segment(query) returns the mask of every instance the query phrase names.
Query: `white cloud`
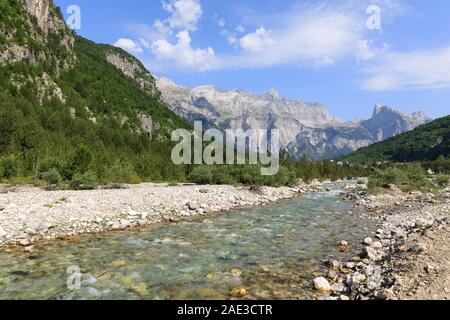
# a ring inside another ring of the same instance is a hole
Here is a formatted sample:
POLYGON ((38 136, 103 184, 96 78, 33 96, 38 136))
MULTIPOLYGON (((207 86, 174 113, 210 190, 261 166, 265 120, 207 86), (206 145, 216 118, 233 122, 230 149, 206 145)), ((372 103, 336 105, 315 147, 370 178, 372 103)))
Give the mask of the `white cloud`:
POLYGON ((172 15, 163 22, 161 21, 157 22, 158 26, 164 25, 168 26, 172 30, 178 29, 182 30, 195 31, 197 30, 197 25, 203 13, 199 0, 172 0, 169 2, 163 2, 163 9, 172 15))
POLYGON ((434 50, 429 50, 404 53, 400 53, 392 52, 384 54, 377 62, 375 66, 368 68, 364 71, 370 76, 363 83, 362 87, 367 90, 380 91, 410 89, 441 89, 450 87, 450 46, 434 50))
POLYGON ((159 33, 164 36, 166 36, 172 34, 172 30, 171 29, 167 24, 160 20, 156 20, 153 25, 153 26, 157 31, 159 33))
POLYGON ((180 66, 184 67, 197 69, 201 71, 209 70, 214 62, 215 57, 214 50, 209 47, 206 49, 193 49, 191 46, 191 39, 188 31, 182 31, 177 34, 177 43, 173 44, 164 39, 158 40, 152 43, 151 49, 157 60, 162 61, 173 61, 180 66))
POLYGON ((267 31, 262 27, 253 32, 248 34, 240 39, 239 43, 242 49, 247 50, 245 51, 259 52, 275 44, 275 41, 270 38, 270 32, 267 31))
POLYGON ((114 44, 114 46, 121 48, 126 51, 132 54, 139 54, 143 53, 143 50, 139 43, 136 42, 130 39, 124 38, 119 38, 114 44))
POLYGON ((233 45, 237 43, 238 41, 238 39, 234 36, 229 36, 227 40, 230 45, 233 45))
POLYGON ((360 40, 356 42, 356 46, 358 51, 357 56, 357 60, 360 61, 365 61, 373 59, 375 56, 375 52, 370 48, 369 41, 367 40, 360 40))
POLYGON ((226 25, 226 20, 222 17, 218 19, 217 23, 220 28, 224 28, 226 25))
POLYGON ((245 32, 245 28, 241 25, 239 25, 235 28, 236 32, 240 33, 244 33, 245 32))
POLYGON ((143 48, 148 49, 150 48, 150 43, 146 40, 142 38, 139 38, 139 43, 143 48))
POLYGON ((320 5, 292 11, 277 20, 282 21, 270 28, 270 32, 263 28, 248 34, 240 39, 239 44, 243 50, 240 54, 218 56, 216 68, 256 68, 287 64, 302 66, 328 66, 343 58, 356 55, 355 44, 358 40, 362 39, 366 31, 365 26, 365 15, 361 15, 362 12, 349 10, 345 7, 320 5))

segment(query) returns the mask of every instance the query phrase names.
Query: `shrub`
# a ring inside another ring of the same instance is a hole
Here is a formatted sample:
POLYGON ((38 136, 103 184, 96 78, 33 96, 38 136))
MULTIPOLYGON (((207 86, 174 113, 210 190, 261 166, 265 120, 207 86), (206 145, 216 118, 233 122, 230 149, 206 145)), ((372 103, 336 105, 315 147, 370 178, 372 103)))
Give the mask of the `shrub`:
POLYGON ((416 163, 412 163, 404 166, 403 170, 407 172, 406 173, 408 179, 407 183, 415 187, 420 187, 425 186, 428 182, 427 173, 426 171, 420 164, 416 163))
POLYGON ((96 188, 97 186, 97 179, 94 173, 87 171, 87 172, 82 174, 80 173, 75 174, 72 179, 70 183, 70 188, 74 190, 92 190, 96 188))
POLYGON ((140 181, 139 177, 130 163, 125 163, 118 160, 107 170, 106 176, 107 182, 120 183, 139 183, 140 181))
POLYGON ((437 177, 437 184, 442 187, 444 187, 448 186, 450 179, 450 177, 446 175, 442 175, 437 177))
POLYGON ((2 169, 2 175, 1 177, 9 179, 9 178, 16 177, 18 173, 18 162, 15 156, 6 156, 8 157, 3 157, 0 161, 2 169))
POLYGON ((193 169, 189 176, 189 180, 197 184, 209 184, 213 182, 213 175, 211 167, 207 166, 200 166, 193 169))
POLYGON ((54 168, 53 168, 48 171, 42 174, 42 179, 50 185, 56 185, 62 182, 62 177, 58 170, 54 168))
MULTIPOLYGON (((275 175, 275 184, 278 186, 291 186, 295 185, 297 181, 296 174, 285 167, 280 167, 280 168, 279 172, 275 175)), ((267 180, 270 177, 266 177, 267 180)))
POLYGON ((73 155, 72 154, 71 164, 71 168, 74 174, 77 173, 85 173, 88 169, 93 157, 92 154, 86 145, 82 144, 79 144, 76 148, 73 155))
POLYGON ((52 170, 56 170, 64 180, 64 178, 69 179, 66 165, 61 160, 54 158, 47 158, 39 163, 38 165, 37 174, 37 178, 42 180, 46 180, 43 177, 44 174, 52 170))
POLYGON ((213 172, 213 181, 215 184, 222 185, 235 185, 237 182, 235 178, 231 175, 231 171, 228 166, 217 166, 213 172))
POLYGON ((391 184, 395 185, 399 187, 404 191, 408 191, 420 189, 428 185, 428 181, 425 169, 421 165, 416 163, 399 166, 392 166, 385 169, 375 169, 373 173, 369 177, 369 188, 372 189, 383 187, 386 187, 391 184))

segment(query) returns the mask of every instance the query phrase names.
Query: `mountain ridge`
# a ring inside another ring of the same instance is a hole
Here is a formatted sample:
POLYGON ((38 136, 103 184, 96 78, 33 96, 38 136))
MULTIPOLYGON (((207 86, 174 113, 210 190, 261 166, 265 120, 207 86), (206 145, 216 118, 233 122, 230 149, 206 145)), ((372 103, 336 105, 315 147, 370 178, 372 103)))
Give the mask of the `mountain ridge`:
POLYGON ((304 153, 314 160, 337 158, 373 143, 383 140, 412 129, 431 120, 421 112, 416 112, 410 115, 406 114, 384 105, 376 105, 371 119, 347 121, 338 118, 329 113, 325 106, 318 103, 311 103, 301 100, 290 99, 286 97, 280 98, 276 90, 270 89, 264 94, 259 94, 240 89, 235 89, 227 91, 211 85, 205 85, 193 88, 178 85, 172 80, 165 78, 156 78, 156 85, 162 93, 164 101, 175 113, 191 122, 201 121, 208 127, 224 129, 279 129, 281 134, 281 145, 286 148, 292 157, 299 159, 304 153))

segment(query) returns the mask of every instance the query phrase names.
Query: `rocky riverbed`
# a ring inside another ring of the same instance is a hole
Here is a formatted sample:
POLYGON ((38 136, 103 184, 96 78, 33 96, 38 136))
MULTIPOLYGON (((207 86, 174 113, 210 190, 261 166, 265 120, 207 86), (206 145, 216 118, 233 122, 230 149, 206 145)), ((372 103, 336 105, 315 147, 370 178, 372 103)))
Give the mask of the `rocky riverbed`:
MULTIPOLYGON (((438 194, 417 192, 403 193, 393 185, 388 192, 380 195, 370 195, 366 192, 351 192, 343 194, 343 199, 354 201, 356 206, 378 226, 377 233, 368 235, 363 241, 364 248, 360 254, 345 261, 330 260, 326 262, 330 271, 314 280, 315 289, 322 293, 321 299, 346 300, 387 299, 392 300, 403 299, 450 299, 450 197, 450 186, 438 194)), ((337 244, 344 252, 357 245, 348 243, 344 239, 337 244)))
POLYGON ((165 184, 151 184, 129 185, 121 189, 110 190, 74 191, 47 191, 32 187, 22 187, 0 186, 0 246, 11 245, 21 245, 32 251, 32 244, 40 240, 48 240, 75 236, 80 234, 99 233, 107 231, 139 227, 157 223, 168 222, 176 223, 185 218, 209 213, 220 212, 246 207, 269 204, 280 200, 294 197, 304 193, 324 189, 320 183, 302 184, 294 188, 283 187, 279 188, 264 187, 256 191, 252 191, 247 187, 182 185, 178 186, 169 186, 165 184))

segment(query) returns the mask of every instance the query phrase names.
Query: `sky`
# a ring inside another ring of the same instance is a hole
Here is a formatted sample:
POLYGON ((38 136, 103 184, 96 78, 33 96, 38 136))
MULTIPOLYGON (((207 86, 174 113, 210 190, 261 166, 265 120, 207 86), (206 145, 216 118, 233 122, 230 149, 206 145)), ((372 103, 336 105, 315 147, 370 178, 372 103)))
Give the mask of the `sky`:
POLYGON ((137 57, 156 76, 170 78, 178 84, 193 87, 201 85, 213 85, 226 90, 241 89, 262 94, 273 88, 283 97, 321 103, 334 115, 347 120, 370 117, 375 104, 384 104, 405 112, 422 111, 434 118, 450 114, 450 1, 396 0, 263 0, 95 0, 54 0, 69 21, 79 20, 78 34, 94 41, 118 46, 137 57), (73 10, 74 5, 79 7, 79 17, 73 10))

